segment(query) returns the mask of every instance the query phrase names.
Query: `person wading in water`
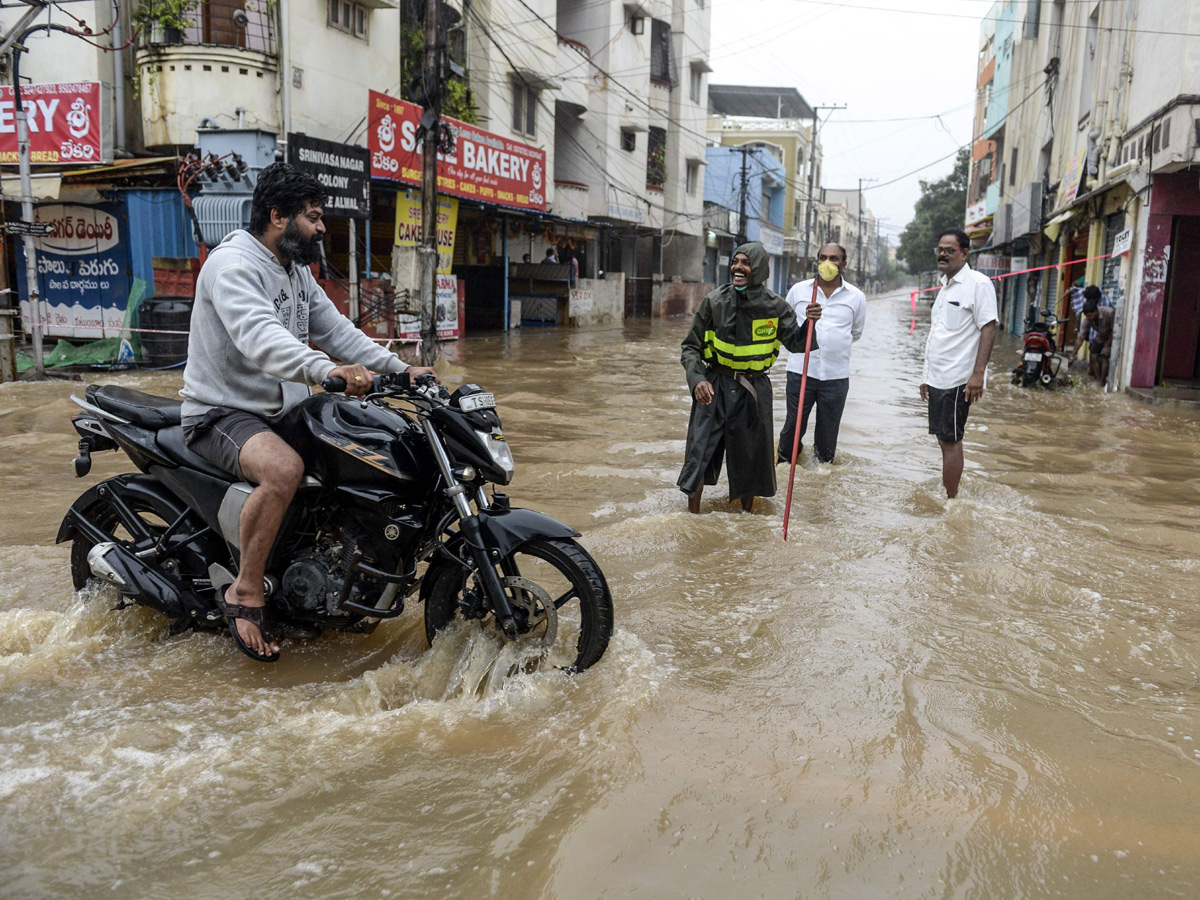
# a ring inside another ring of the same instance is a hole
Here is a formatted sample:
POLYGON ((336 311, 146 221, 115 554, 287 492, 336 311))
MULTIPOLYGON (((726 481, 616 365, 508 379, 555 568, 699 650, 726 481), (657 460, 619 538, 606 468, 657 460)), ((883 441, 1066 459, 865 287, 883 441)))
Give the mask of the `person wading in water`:
POLYGON ((751 511, 755 496, 773 497, 776 489, 771 384, 767 374, 777 357, 780 344, 797 353, 804 352, 807 328, 821 316, 821 305, 809 303, 803 324, 785 299, 764 286, 769 267, 768 255, 760 242, 747 242, 736 249, 730 269, 731 282, 706 295, 695 315, 690 331, 682 343, 681 359, 693 399, 683 467, 676 485, 688 496, 688 511, 698 514, 704 486, 716 484, 726 453, 729 461, 729 500, 740 500, 742 511, 751 511))

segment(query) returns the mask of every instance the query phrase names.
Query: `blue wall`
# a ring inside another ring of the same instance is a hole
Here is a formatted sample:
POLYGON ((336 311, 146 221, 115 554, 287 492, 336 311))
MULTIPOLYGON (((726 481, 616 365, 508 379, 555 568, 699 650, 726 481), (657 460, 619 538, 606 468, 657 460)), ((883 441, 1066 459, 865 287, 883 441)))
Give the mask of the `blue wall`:
POLYGON ((179 191, 172 189, 142 189, 117 192, 125 203, 132 275, 145 281, 148 286, 147 296, 153 295, 153 274, 151 261, 153 257, 193 257, 198 253, 192 234, 192 228, 179 191))
MULTIPOLYGON (((782 229, 784 220, 784 191, 785 167, 768 150, 760 148, 756 154, 747 157, 746 223, 745 228, 748 239, 757 240, 761 237, 760 220, 763 216, 762 201, 764 190, 769 196, 768 222, 782 229)), ((717 204, 731 210, 736 214, 739 210, 742 172, 742 154, 734 147, 719 146, 706 148, 707 167, 705 172, 704 201, 717 204)))

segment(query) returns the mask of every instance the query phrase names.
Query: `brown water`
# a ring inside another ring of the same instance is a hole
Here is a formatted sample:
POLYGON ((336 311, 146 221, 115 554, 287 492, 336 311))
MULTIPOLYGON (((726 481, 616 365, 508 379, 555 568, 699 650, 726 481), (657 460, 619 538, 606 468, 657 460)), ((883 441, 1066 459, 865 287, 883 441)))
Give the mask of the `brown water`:
MULTIPOLYGON (((219 635, 165 636, 162 621, 144 610, 109 611, 111 598, 72 596, 65 547, 52 544, 62 513, 84 487, 126 468, 115 454, 97 455, 92 475, 79 482, 68 471, 76 449, 67 397, 83 385, 59 382, 0 386, 0 888, 4 897, 377 897, 628 898, 1155 898, 1200 896, 1200 604, 1198 600, 1200 413, 1148 406, 1086 386, 1058 393, 1026 392, 1005 384, 1017 344, 1001 340, 986 397, 969 422, 961 499, 947 505, 917 394, 924 329, 909 337, 906 297, 871 301, 834 465, 798 471, 789 543, 780 542, 783 492, 747 517, 728 512, 721 485, 704 500, 710 514, 692 518, 675 488, 689 406, 677 355, 686 320, 583 333, 543 331, 466 342, 455 371, 496 390, 518 465, 513 500, 574 523, 608 575, 617 603, 617 633, 602 664, 576 678, 554 673, 496 677, 493 646, 462 631, 427 649, 417 607, 369 637, 335 635, 288 646, 278 666, 256 666, 219 635)), ((178 373, 134 373, 107 378, 161 395, 178 389, 178 373)))

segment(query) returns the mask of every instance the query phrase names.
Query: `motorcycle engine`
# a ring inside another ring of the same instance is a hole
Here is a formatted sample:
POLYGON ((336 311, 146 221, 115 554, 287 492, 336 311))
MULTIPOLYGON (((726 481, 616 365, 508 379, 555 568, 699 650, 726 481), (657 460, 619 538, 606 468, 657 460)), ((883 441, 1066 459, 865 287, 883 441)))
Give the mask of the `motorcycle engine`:
MULTIPOLYGON (((282 599, 297 611, 331 617, 344 618, 352 615, 338 606, 347 575, 343 552, 347 543, 326 535, 314 549, 298 553, 282 576, 282 599)), ((362 580, 353 585, 348 600, 359 603, 365 599, 362 580)))

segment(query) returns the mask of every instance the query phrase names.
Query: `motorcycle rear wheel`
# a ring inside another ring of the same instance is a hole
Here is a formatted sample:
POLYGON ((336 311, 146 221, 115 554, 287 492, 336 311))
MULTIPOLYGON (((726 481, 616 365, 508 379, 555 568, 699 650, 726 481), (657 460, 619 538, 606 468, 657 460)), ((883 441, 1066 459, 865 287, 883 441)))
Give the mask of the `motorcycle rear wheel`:
MULTIPOLYGON (((152 547, 175 517, 173 510, 152 495, 132 492, 122 498, 126 505, 136 516, 150 537, 134 535, 122 521, 115 507, 106 499, 98 499, 83 510, 83 516, 100 529, 109 539, 135 554, 152 547)), ((103 583, 92 574, 87 557, 96 542, 77 534, 72 543, 71 552, 71 569, 74 588, 81 591, 91 581, 103 583)), ((191 559, 190 571, 183 574, 203 576, 203 562, 191 559)), ((169 565, 177 565, 176 560, 168 560, 169 565)))
MULTIPOLYGON (((554 644, 544 649, 546 661, 572 671, 581 671, 596 663, 606 650, 613 629, 613 604, 611 594, 599 566, 581 546, 569 539, 540 539, 523 544, 502 561, 501 574, 508 586, 509 597, 524 633, 536 640, 540 629, 546 628, 554 634, 554 644), (538 606, 546 595, 552 599, 557 615, 538 616, 538 606), (517 584, 534 581, 542 589, 537 592, 522 590, 517 584)), ((425 600, 425 633, 431 645, 435 636, 480 600, 482 591, 472 574, 456 567, 439 570, 425 600)), ((491 610, 478 609, 484 627, 497 628, 491 610)))

